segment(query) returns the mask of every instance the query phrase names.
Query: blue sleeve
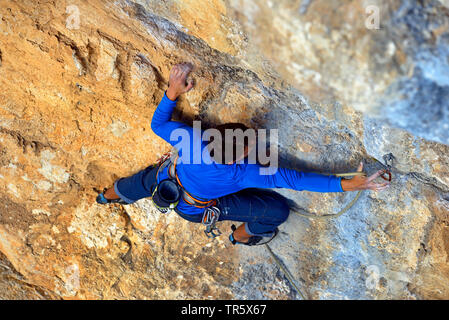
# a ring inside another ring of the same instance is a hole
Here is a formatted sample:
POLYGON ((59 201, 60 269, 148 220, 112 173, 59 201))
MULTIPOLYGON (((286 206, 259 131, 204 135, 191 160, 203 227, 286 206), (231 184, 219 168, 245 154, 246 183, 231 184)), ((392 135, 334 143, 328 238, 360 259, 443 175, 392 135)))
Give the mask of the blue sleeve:
POLYGON ((341 178, 333 175, 324 175, 313 173, 302 172, 285 168, 265 168, 258 165, 247 165, 242 172, 242 179, 240 179, 239 185, 244 188, 258 187, 259 188, 287 188, 299 191, 306 190, 316 192, 343 192, 341 185, 341 178))
POLYGON ((169 143, 173 146, 181 142, 182 137, 176 133, 183 131, 174 131, 180 129, 184 129, 192 138, 193 128, 181 122, 171 121, 172 114, 175 108, 177 103, 177 98, 174 102, 168 98, 165 93, 161 101, 155 111, 152 118, 151 127, 154 133, 169 143))
POLYGON ((164 96, 155 111, 152 118, 151 127, 154 133, 176 148, 180 157, 177 163, 201 163, 202 150, 205 146, 202 140, 202 133, 201 129, 195 129, 188 125, 181 122, 171 120, 172 114, 177 104, 177 99, 174 101, 169 99, 164 92, 164 96))

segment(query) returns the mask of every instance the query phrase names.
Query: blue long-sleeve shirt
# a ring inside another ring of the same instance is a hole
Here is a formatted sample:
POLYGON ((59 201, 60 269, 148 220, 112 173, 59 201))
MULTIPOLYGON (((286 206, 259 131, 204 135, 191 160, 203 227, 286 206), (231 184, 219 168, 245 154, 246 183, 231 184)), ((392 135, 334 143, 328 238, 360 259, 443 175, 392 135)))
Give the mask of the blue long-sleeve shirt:
MULTIPOLYGON (((206 199, 215 199, 248 188, 287 188, 300 191, 305 190, 319 192, 343 192, 341 185, 341 178, 337 177, 303 172, 285 168, 277 168, 274 174, 269 175, 260 173, 268 169, 256 164, 241 163, 227 164, 218 164, 210 158, 207 146, 208 141, 202 141, 202 132, 181 122, 171 121, 172 113, 178 102, 170 100, 165 93, 152 118, 151 128, 157 135, 178 149, 179 158, 188 155, 191 163, 177 162, 177 171, 178 177, 184 188, 192 195, 206 199)), ((194 207, 181 200, 176 209, 186 214, 195 214, 202 213, 204 209, 194 207)), ((166 168, 158 175, 158 182, 169 177, 166 168)))

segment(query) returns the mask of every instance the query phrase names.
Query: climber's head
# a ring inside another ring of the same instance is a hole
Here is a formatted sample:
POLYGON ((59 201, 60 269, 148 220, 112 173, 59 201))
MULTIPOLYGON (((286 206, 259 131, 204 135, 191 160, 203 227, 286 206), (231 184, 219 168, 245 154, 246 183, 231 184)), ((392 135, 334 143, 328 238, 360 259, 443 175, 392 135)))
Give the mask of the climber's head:
POLYGON ((218 125, 211 137, 208 147, 209 152, 214 161, 221 164, 232 164, 246 158, 256 145, 257 136, 257 131, 249 128, 245 125, 240 123, 228 123, 226 124, 218 125))

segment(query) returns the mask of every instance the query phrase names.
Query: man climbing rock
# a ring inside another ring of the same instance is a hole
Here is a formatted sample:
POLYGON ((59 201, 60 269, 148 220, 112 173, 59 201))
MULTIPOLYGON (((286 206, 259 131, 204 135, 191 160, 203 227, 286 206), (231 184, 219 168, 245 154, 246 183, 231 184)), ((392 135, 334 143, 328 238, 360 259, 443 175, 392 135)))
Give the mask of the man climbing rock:
MULTIPOLYGON (((317 192, 338 192, 362 190, 366 189, 378 191, 387 188, 389 183, 374 183, 375 179, 382 174, 382 169, 369 177, 363 176, 355 176, 351 179, 343 179, 339 177, 303 172, 285 168, 277 168, 270 173, 260 164, 247 161, 248 155, 255 146, 255 142, 247 139, 241 145, 233 139, 229 141, 223 138, 211 148, 211 143, 202 139, 202 132, 183 123, 170 120, 179 96, 193 88, 195 83, 187 78, 194 67, 187 62, 173 67, 169 77, 169 86, 153 116, 151 127, 154 132, 177 149, 178 153, 176 158, 168 158, 129 177, 118 179, 111 188, 107 189, 97 197, 97 202, 102 204, 113 203, 130 204, 142 198, 151 197, 157 208, 164 212, 171 209, 188 221, 206 224, 209 228, 207 233, 213 234, 216 229, 213 224, 217 221, 229 220, 243 222, 238 228, 233 227, 233 232, 229 238, 233 244, 258 245, 270 241, 277 233, 279 225, 286 221, 290 210, 287 200, 281 195, 269 189, 274 188, 288 188, 300 191, 305 190, 317 192), (200 161, 185 161, 195 159, 200 161)), ((228 124, 217 127, 218 132, 223 133, 228 129, 239 129, 243 131, 247 129, 243 124, 228 124)), ((357 171, 363 172, 362 162, 357 171)))

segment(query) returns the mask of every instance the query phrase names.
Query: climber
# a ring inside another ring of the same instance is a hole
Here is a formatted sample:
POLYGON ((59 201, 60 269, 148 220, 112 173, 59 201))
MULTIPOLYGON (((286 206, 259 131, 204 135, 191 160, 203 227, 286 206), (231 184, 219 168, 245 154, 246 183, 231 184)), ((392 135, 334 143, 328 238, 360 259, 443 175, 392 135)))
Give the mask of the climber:
MULTIPOLYGON (((233 244, 258 245, 269 241, 274 238, 278 231, 277 227, 287 219, 290 209, 287 199, 278 193, 267 188, 288 188, 300 191, 305 190, 317 192, 342 192, 368 189, 378 191, 387 188, 389 183, 375 183, 374 180, 384 172, 379 171, 369 177, 363 176, 356 176, 351 179, 343 179, 339 177, 303 172, 285 168, 278 168, 271 173, 263 171, 265 167, 257 163, 253 164, 246 161, 248 155, 255 147, 254 140, 245 139, 243 148, 237 148, 236 141, 216 141, 215 148, 201 138, 201 132, 183 123, 170 120, 179 96, 194 88, 194 81, 187 79, 194 66, 189 63, 183 63, 174 66, 170 72, 168 87, 152 118, 151 128, 158 135, 177 149, 178 155, 151 166, 129 177, 117 179, 112 186, 98 195, 97 202, 101 204, 114 203, 130 204, 142 198, 151 197, 156 206, 162 211, 170 207, 179 215, 188 221, 200 223, 228 220, 244 222, 237 228, 233 225, 233 231, 229 238, 233 244), (192 158, 200 153, 202 155, 199 162, 189 163, 185 158, 192 158), (231 148, 231 161, 227 157, 231 148), (221 146, 223 152, 218 152, 221 146), (195 142, 199 147, 195 148, 195 142)), ((231 129, 249 129, 242 124, 227 124, 217 127, 219 133, 231 129)), ((357 171, 363 171, 362 162, 357 171)))

